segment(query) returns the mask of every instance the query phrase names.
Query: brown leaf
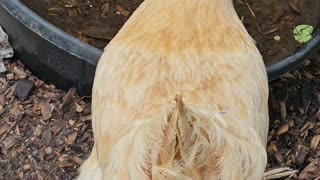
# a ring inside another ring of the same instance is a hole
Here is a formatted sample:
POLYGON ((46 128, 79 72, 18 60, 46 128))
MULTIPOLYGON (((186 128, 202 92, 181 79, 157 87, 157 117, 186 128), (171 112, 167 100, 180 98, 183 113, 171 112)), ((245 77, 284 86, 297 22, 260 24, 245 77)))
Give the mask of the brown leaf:
POLYGON ((72 134, 68 136, 67 141, 66 139, 67 144, 72 145, 73 145, 75 141, 77 136, 77 132, 76 132, 72 133, 72 134))
POLYGON ((299 174, 298 179, 301 180, 306 180, 315 179, 320 176, 320 158, 317 158, 308 165, 307 166, 303 171, 299 174))
POLYGON ((8 137, 2 142, 6 150, 7 149, 8 150, 9 149, 13 146, 15 145, 16 141, 14 136, 10 136, 8 137))
POLYGON ((311 142, 310 148, 314 150, 315 149, 318 147, 320 140, 320 135, 315 135, 317 136, 314 136, 311 142))
POLYGON ((52 116, 53 109, 51 105, 47 102, 44 102, 40 104, 40 107, 43 120, 47 120, 51 118, 52 116))
POLYGON ((277 132, 277 135, 280 135, 285 133, 288 132, 288 131, 290 127, 290 125, 288 124, 283 125, 277 132))

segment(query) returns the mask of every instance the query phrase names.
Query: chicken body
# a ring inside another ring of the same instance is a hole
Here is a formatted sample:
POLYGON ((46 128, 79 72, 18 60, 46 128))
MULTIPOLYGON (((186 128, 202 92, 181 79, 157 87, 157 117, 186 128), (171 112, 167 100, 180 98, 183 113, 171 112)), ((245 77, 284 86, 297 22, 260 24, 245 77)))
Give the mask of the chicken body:
POLYGON ((182 179, 206 180, 223 179, 229 180, 240 179, 262 179, 267 160, 266 147, 269 120, 267 103, 268 97, 268 84, 265 66, 258 50, 236 14, 231 0, 146 0, 134 13, 112 41, 106 47, 97 67, 92 96, 92 124, 95 142, 91 155, 81 168, 79 179, 106 180, 143 180, 182 179))

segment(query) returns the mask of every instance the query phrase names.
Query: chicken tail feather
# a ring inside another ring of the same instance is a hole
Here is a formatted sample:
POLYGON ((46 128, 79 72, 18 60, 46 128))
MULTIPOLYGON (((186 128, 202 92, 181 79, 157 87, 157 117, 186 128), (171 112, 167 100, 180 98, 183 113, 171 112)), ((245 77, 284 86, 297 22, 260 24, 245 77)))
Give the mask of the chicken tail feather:
POLYGON ((164 177, 168 179, 172 178, 183 177, 183 178, 190 177, 193 179, 201 179, 202 171, 210 169, 208 166, 215 166, 212 161, 213 155, 208 133, 206 131, 200 118, 195 117, 191 110, 186 107, 182 99, 182 95, 177 95, 175 98, 175 106, 172 112, 168 117, 168 122, 164 129, 164 135, 162 148, 158 155, 159 159, 154 166, 153 177, 155 178, 159 177, 163 178, 164 177))

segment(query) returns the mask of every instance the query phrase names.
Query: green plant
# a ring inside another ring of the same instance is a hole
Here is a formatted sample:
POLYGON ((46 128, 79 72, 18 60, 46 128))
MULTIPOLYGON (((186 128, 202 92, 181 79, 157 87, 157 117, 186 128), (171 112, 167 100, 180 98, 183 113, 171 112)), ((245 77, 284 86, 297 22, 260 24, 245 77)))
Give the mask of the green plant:
POLYGON ((305 44, 311 40, 312 38, 313 27, 310 25, 299 25, 294 28, 293 33, 295 40, 302 44, 305 44))

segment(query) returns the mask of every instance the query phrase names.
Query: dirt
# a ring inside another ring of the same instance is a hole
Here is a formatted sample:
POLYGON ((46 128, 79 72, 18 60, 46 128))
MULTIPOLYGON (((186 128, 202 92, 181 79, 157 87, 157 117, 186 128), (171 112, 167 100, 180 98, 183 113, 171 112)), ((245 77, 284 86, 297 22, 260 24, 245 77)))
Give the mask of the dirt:
MULTIPOLYGON (((309 24, 315 27, 319 21, 320 13, 320 0, 234 0, 235 7, 239 15, 248 31, 255 40, 260 51, 264 58, 266 64, 269 65, 282 59, 294 53, 302 45, 296 42, 292 34, 294 27, 301 24, 309 24), (280 36, 280 42, 274 39, 275 36, 280 36)), ((30 8, 53 24, 83 41, 92 45, 102 50, 107 44, 111 40, 137 7, 144 1, 142 0, 41 0, 21 0, 30 8)))

